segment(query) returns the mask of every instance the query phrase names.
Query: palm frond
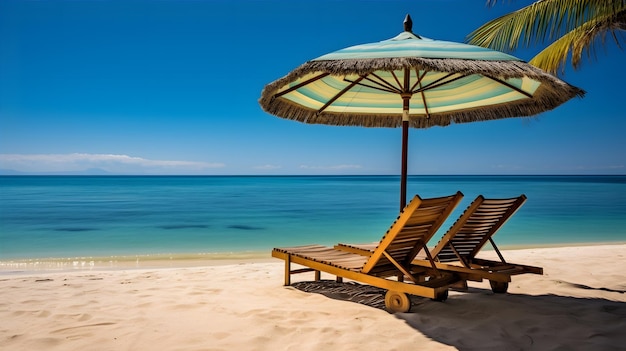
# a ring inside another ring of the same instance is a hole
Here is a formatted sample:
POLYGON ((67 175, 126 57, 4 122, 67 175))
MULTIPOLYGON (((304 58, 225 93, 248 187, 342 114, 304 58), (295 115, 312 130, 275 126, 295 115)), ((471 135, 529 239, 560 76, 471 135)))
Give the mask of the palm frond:
POLYGON ((563 73, 570 51, 573 69, 579 68, 583 58, 583 54, 586 53, 588 58, 595 54, 595 48, 599 41, 600 45, 605 45, 607 34, 610 34, 617 45, 620 46, 620 39, 623 40, 617 31, 622 30, 626 21, 626 9, 616 14, 602 17, 597 17, 570 31, 554 42, 534 57, 529 63, 548 72, 555 74, 559 71, 563 73))
MULTIPOLYGON (((593 19, 616 15, 626 9, 626 0, 541 0, 519 10, 490 21, 468 35, 468 43, 508 52, 514 51, 519 46, 528 47, 546 41, 552 41, 593 19)), ((491 4, 495 1, 489 0, 491 4)))

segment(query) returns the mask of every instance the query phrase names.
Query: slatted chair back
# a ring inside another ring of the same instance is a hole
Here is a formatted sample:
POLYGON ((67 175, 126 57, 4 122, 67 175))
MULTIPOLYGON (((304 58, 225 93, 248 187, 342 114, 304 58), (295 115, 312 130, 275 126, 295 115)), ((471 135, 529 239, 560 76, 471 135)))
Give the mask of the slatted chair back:
POLYGON ((432 255, 436 257, 438 261, 443 262, 460 261, 467 266, 471 262, 486 243, 487 241, 491 241, 494 249, 498 250, 491 238, 518 209, 523 205, 527 198, 523 193, 520 197, 501 199, 485 199, 481 194, 471 203, 461 216, 445 234, 432 251, 432 255))
POLYGON ((412 199, 386 233, 363 267, 361 272, 366 273, 398 269, 401 266, 407 267, 424 247, 444 222, 463 197, 461 191, 453 195, 435 198, 423 199, 417 195, 412 199))

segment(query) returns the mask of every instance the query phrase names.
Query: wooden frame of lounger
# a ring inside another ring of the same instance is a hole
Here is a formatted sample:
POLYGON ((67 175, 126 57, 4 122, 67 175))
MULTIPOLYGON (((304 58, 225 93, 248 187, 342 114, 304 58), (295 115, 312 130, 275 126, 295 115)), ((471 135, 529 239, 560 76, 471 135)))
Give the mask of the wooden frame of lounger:
POLYGON ((437 300, 446 300, 449 286, 459 281, 473 280, 482 281, 481 277, 470 270, 463 271, 439 269, 430 256, 431 267, 412 264, 418 252, 423 249, 428 252, 426 245, 460 201, 463 195, 459 192, 453 195, 439 198, 423 199, 416 195, 405 208, 378 244, 377 248, 366 255, 358 254, 319 245, 314 245, 285 248, 275 248, 272 252, 273 257, 285 260, 285 285, 290 285, 292 274, 314 271, 316 280, 320 279, 320 272, 324 272, 337 276, 338 280, 344 278, 387 289, 386 304, 387 308, 393 311, 409 311, 410 302, 406 294, 416 295, 437 300), (291 270, 292 262, 309 268, 291 270), (398 280, 387 279, 394 275, 398 280), (410 282, 405 282, 405 277, 410 282))
MULTIPOLYGON (((523 194, 517 198, 495 199, 485 199, 481 194, 471 203, 459 218, 430 252, 435 261, 435 266, 439 269, 464 273, 471 271, 485 279, 489 280, 493 291, 499 293, 506 292, 512 275, 527 273, 543 274, 543 268, 506 262, 502 254, 493 240, 493 236, 524 203, 527 198, 523 194), (501 261, 496 261, 476 258, 477 253, 489 241, 501 261), (459 261, 462 266, 446 263, 459 261)), ((341 243, 334 246, 337 249, 363 255, 367 255, 375 248, 375 244, 347 244, 341 243)), ((412 263, 419 266, 427 267, 433 265, 429 261, 421 259, 415 259, 412 263)))
MULTIPOLYGON (((413 265, 428 268, 433 266, 440 270, 444 271, 455 272, 460 275, 466 275, 472 278, 467 280, 475 281, 479 282, 485 279, 498 282, 511 282, 511 274, 501 273, 496 271, 478 270, 462 266, 438 262, 436 257, 434 255, 432 262, 425 258, 415 258, 412 263, 413 265), (480 276, 480 280, 476 278, 480 276)), ((377 244, 352 244, 338 243, 333 247, 336 249, 361 255, 369 255, 375 248, 377 244)), ((460 282, 454 287, 464 291, 467 287, 466 282, 460 282)))
POLYGON ((511 276, 524 273, 543 274, 543 268, 506 262, 502 254, 493 240, 495 234, 518 210, 528 199, 523 193, 520 197, 500 199, 485 199, 481 194, 471 203, 459 218, 444 235, 431 252, 438 262, 452 262, 457 261, 467 268, 482 271, 490 275, 489 279, 494 292, 503 293, 507 291, 511 276), (476 258, 477 253, 489 242, 501 261, 488 260, 476 258), (501 280, 501 276, 507 276, 508 280, 501 280))

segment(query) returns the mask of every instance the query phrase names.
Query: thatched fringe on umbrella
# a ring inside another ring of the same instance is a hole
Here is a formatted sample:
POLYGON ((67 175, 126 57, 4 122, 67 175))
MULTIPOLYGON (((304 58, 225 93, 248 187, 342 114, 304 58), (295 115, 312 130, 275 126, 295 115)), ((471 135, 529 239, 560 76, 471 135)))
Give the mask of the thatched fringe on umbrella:
MULTIPOLYGON (((504 61, 457 59, 450 58, 440 59, 413 57, 399 57, 395 58, 352 59, 308 61, 295 69, 288 75, 274 83, 278 83, 285 79, 292 81, 305 75, 316 72, 325 72, 335 75, 357 74, 364 75, 380 70, 385 71, 401 70, 406 68, 433 71, 466 74, 481 74, 486 76, 497 77, 505 79, 527 77, 544 82, 553 81, 558 84, 569 85, 554 76, 523 61, 504 61)), ((571 87, 582 92, 579 88, 571 87)))
POLYGON ((402 69, 406 68, 444 72, 450 72, 470 74, 481 74, 506 78, 510 78, 526 76, 533 78, 539 78, 547 75, 542 71, 537 69, 522 61, 489 61, 445 58, 447 59, 438 59, 414 57, 400 57, 396 58, 360 59, 353 59, 309 61, 298 68, 294 71, 301 69, 308 73, 319 71, 328 72, 332 74, 366 74, 378 70, 389 71, 402 69))
POLYGON ((512 117, 527 117, 555 108, 575 96, 583 97, 586 92, 522 61, 486 61, 451 59, 412 58, 405 58, 319 61, 310 61, 300 66, 286 76, 266 86, 259 101, 265 111, 277 116, 305 123, 373 127, 401 127, 401 114, 383 114, 318 112, 293 103, 274 95, 287 85, 306 75, 313 73, 329 73, 333 75, 341 75, 354 74, 365 75, 378 70, 392 71, 406 68, 424 70, 429 70, 467 74, 480 74, 501 79, 529 77, 542 83, 535 93, 532 99, 526 99, 515 102, 480 107, 474 110, 453 111, 428 115, 410 114, 410 126, 416 128, 426 128, 434 126, 446 126, 452 123, 462 123, 491 120, 512 117))
MULTIPOLYGON (((535 115, 555 107, 567 99, 559 102, 546 97, 526 101, 495 105, 488 109, 484 106, 475 110, 468 110, 435 114, 429 117, 422 115, 410 115, 409 125, 414 128, 427 128, 435 126, 446 126, 452 123, 463 123, 492 120, 510 117, 526 117, 535 115)), ((402 118, 400 114, 381 115, 377 114, 358 114, 323 112, 318 114, 316 110, 306 109, 283 99, 276 99, 273 103, 264 108, 268 113, 288 119, 311 124, 319 124, 353 126, 374 127, 400 127, 402 123, 402 118)))

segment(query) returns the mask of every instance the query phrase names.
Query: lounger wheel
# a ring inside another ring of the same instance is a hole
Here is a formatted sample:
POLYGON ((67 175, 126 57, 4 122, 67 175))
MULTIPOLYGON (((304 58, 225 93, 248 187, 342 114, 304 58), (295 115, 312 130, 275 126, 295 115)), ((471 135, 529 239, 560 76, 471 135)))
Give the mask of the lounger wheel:
POLYGON ((490 283, 492 291, 495 293, 503 294, 507 292, 509 284, 507 283, 509 282, 499 282, 491 280, 490 279, 490 283))
POLYGON ((431 300, 442 302, 446 300, 447 300, 448 296, 448 291, 447 289, 443 291, 442 291, 437 294, 435 298, 434 298, 431 300))
POLYGON ((401 312, 402 313, 410 311, 411 303, 409 297, 405 293, 394 291, 388 290, 385 296, 385 305, 388 310, 393 313, 401 312))

